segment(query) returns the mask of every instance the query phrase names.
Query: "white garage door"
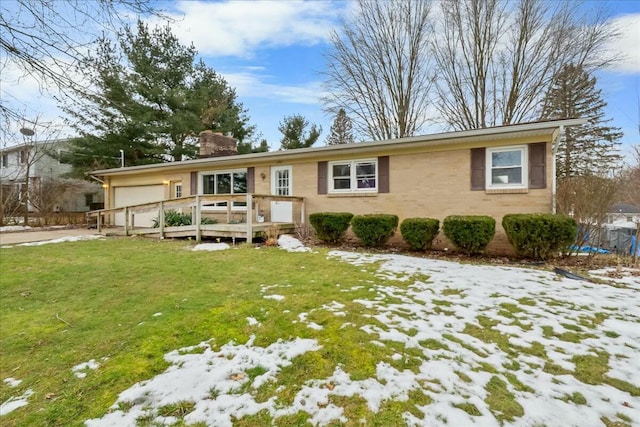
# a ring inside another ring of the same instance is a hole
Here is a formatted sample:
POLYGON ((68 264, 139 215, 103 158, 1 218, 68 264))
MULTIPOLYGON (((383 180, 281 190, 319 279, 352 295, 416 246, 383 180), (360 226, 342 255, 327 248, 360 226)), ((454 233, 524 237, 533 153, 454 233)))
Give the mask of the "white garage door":
MULTIPOLYGON (((163 200, 165 196, 165 185, 149 185, 147 186, 115 187, 115 194, 114 207, 121 207, 163 200)), ((154 219, 159 215, 156 210, 151 212, 139 213, 135 215, 135 227, 151 227, 154 219)), ((118 213, 115 219, 116 225, 124 226, 124 213, 118 213)))

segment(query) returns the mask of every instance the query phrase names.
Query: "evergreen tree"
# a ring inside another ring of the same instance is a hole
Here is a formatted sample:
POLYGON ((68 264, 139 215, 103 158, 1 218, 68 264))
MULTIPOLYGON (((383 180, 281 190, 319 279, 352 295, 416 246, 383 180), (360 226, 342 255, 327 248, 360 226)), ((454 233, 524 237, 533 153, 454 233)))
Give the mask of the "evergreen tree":
POLYGON ((322 127, 314 124, 309 124, 308 120, 301 115, 294 115, 290 116, 286 116, 280 124, 278 128, 283 135, 281 142, 281 149, 286 150, 311 147, 318 139, 322 131, 322 127), (309 132, 305 129, 310 125, 309 132))
POLYGON ((340 108, 330 129, 330 133, 327 139, 327 145, 346 144, 354 143, 352 120, 346 115, 345 109, 340 108))
POLYGON ((262 138, 259 144, 254 145, 254 141, 238 142, 237 149, 239 154, 245 154, 265 152, 269 152, 269 145, 266 139, 262 138))
POLYGON ((75 104, 66 106, 64 110, 74 118, 73 125, 82 137, 75 140, 74 156, 70 160, 78 173, 95 168, 120 166, 119 151, 124 150, 127 166, 168 161, 177 161, 196 157, 198 133, 207 129, 231 134, 241 142, 252 134, 255 129, 247 124, 249 120, 241 104, 237 102, 235 92, 222 77, 196 59, 195 47, 182 45, 168 26, 151 29, 139 20, 135 30, 128 27, 120 34, 116 44, 105 38, 99 41, 97 53, 82 63, 82 68, 97 88, 94 93, 80 92, 75 104))
POLYGON ((582 67, 571 65, 565 65, 554 77, 552 85, 545 98, 542 115, 544 119, 586 118, 589 122, 579 127, 567 128, 561 138, 557 148, 556 171, 558 179, 562 180, 572 177, 606 173, 619 164, 621 157, 618 153, 619 140, 622 136, 621 129, 605 125, 612 119, 605 119, 604 109, 606 105, 600 90, 596 89, 596 79, 588 74, 582 67))

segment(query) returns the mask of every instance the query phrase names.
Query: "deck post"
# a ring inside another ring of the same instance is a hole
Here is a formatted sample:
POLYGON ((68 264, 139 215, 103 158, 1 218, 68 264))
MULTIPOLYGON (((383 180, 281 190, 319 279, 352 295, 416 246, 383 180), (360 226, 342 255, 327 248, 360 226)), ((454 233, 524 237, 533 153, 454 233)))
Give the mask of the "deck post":
POLYGON ((231 221, 231 216, 233 201, 231 200, 227 200, 227 223, 228 225, 231 221))
POLYGON ((306 213, 305 206, 305 200, 307 200, 303 198, 301 202, 301 224, 305 224, 306 213))
POLYGON ((193 216, 195 224, 196 238, 196 242, 199 243, 201 242, 201 206, 200 195, 196 195, 195 206, 195 215, 193 216))
POLYGON ((124 235, 127 236, 129 235, 129 210, 128 206, 125 206, 124 209, 124 235))
POLYGON ((100 233, 101 233, 102 223, 102 217, 101 212, 98 212, 97 215, 97 232, 100 233))
POLYGON ((251 243, 253 240, 253 208, 252 204, 253 202, 251 193, 247 193, 246 198, 246 205, 247 213, 246 217, 247 231, 247 240, 246 238, 247 243, 251 243))
POLYGON ((160 239, 164 239, 165 235, 164 232, 165 222, 164 201, 160 201, 159 213, 158 217, 160 232, 160 239))

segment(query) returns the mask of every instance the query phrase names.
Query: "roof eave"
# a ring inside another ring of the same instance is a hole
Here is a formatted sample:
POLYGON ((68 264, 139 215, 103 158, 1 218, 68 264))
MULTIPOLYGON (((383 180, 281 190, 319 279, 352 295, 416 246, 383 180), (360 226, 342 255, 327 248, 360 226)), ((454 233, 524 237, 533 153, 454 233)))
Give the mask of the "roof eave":
POLYGON ((478 138, 508 134, 514 134, 549 130, 552 135, 561 127, 577 126, 586 123, 587 119, 565 119, 559 120, 519 124, 488 128, 449 132, 419 136, 352 144, 335 145, 297 149, 293 150, 258 153, 219 157, 212 157, 176 162, 134 166, 122 168, 99 170, 87 173, 92 176, 123 175, 144 171, 152 171, 156 169, 172 169, 211 163, 223 166, 228 163, 248 162, 268 159, 274 157, 285 157, 292 160, 314 157, 321 153, 339 153, 343 151, 350 151, 360 153, 379 151, 382 147, 395 148, 410 144, 420 144, 426 146, 433 146, 455 140, 460 144, 478 138))

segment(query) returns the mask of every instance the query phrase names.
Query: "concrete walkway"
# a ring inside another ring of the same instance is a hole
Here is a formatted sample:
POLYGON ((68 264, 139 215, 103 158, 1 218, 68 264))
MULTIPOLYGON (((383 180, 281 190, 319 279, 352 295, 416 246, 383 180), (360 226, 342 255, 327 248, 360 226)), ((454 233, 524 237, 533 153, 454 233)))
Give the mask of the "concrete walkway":
POLYGON ((95 229, 79 228, 72 228, 68 229, 48 229, 42 230, 34 229, 26 231, 10 232, 4 232, 0 233, 0 246, 12 245, 22 243, 43 241, 56 239, 71 236, 78 236, 98 234, 95 229))

